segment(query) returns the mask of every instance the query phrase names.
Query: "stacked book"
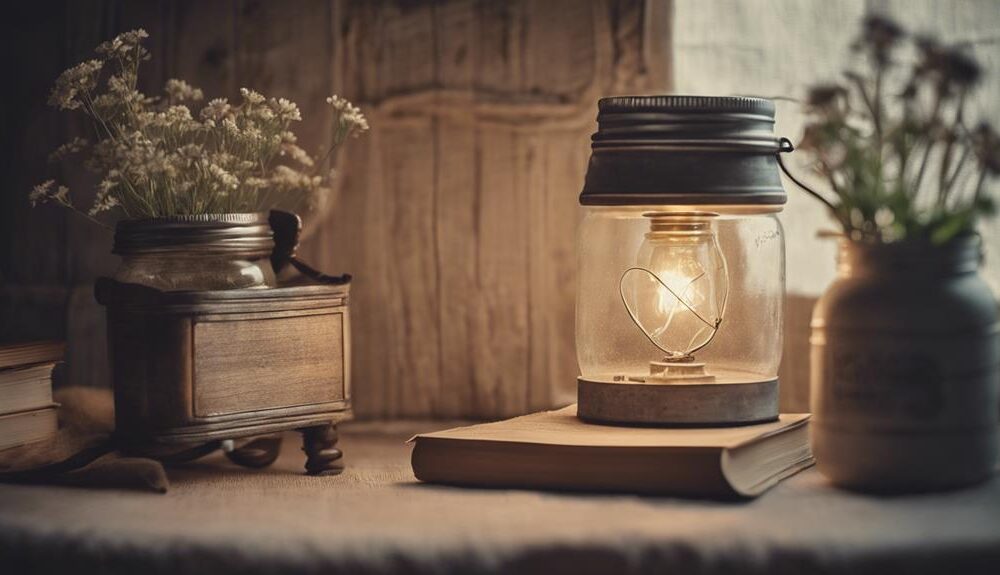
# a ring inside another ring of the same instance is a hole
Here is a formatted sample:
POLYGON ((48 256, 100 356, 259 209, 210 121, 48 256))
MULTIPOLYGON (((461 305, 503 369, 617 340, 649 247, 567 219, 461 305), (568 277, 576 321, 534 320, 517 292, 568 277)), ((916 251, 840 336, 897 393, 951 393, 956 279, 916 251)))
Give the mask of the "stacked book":
POLYGON ((0 345, 0 450, 44 440, 55 436, 57 429, 56 405, 53 401, 52 386, 52 372, 57 363, 63 359, 64 343, 47 341, 15 344, 0 345))
POLYGON ((715 498, 750 498, 758 496, 778 482, 814 464, 808 440, 808 414, 784 414, 776 421, 755 425, 715 428, 667 428, 614 426, 585 423, 576 417, 576 405, 553 411, 538 413, 507 420, 418 435, 413 438, 412 467, 416 478, 425 482, 464 486, 596 492, 611 492, 715 498))

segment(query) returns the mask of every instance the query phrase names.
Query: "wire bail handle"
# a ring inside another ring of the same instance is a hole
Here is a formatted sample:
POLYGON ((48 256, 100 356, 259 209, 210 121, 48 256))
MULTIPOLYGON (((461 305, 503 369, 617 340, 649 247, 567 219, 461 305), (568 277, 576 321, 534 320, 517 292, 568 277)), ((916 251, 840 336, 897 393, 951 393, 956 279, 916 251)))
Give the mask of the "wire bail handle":
POLYGON ((791 141, 784 136, 779 139, 779 147, 776 156, 779 167, 783 174, 797 186, 804 191, 817 199, 836 215, 837 207, 820 193, 805 184, 789 172, 783 161, 781 154, 793 152, 795 148, 791 141))

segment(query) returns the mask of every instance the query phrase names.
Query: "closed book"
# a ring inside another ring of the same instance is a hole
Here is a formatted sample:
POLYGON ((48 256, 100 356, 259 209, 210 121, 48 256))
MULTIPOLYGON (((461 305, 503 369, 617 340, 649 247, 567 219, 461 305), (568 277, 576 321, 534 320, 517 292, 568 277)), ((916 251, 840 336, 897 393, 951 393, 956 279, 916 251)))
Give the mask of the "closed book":
POLYGON ((0 345, 0 369, 14 368, 43 363, 54 363, 62 360, 65 350, 65 342, 57 341, 36 341, 20 343, 0 345))
POLYGON ((411 462, 415 476, 423 482, 482 487, 630 493, 719 498, 756 497, 780 481, 814 464, 808 441, 808 414, 782 414, 777 421, 749 426, 710 428, 662 428, 595 425, 577 419, 575 405, 560 410, 537 413, 494 423, 474 425, 414 436, 411 462))
POLYGON ((17 369, 8 369, 0 371, 0 415, 40 408, 51 405, 53 401, 51 377, 55 363, 48 363, 17 369))
POLYGON ((0 416, 0 449, 4 449, 43 440, 55 436, 58 429, 55 405, 49 407, 0 416))

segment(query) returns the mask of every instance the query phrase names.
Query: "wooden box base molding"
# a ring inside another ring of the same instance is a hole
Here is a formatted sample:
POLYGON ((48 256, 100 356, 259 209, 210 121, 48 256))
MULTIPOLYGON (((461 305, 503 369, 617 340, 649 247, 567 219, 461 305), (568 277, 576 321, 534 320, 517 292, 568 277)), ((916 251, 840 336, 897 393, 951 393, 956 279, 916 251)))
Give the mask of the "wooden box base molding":
POLYGON ((264 289, 168 292, 102 278, 95 287, 98 301, 107 307, 109 342, 116 415, 116 442, 122 451, 172 461, 192 459, 223 447, 232 461, 250 467, 266 466, 276 459, 280 445, 279 431, 297 430, 302 433, 307 473, 317 475, 337 474, 344 468, 337 444, 336 424, 351 417, 350 388, 350 326, 348 308, 349 285, 303 284, 264 289))
POLYGON ((597 423, 679 426, 713 426, 744 425, 776 420, 779 412, 777 379, 761 381, 733 383, 703 382, 623 382, 579 377, 578 382, 578 417, 586 421, 597 423))

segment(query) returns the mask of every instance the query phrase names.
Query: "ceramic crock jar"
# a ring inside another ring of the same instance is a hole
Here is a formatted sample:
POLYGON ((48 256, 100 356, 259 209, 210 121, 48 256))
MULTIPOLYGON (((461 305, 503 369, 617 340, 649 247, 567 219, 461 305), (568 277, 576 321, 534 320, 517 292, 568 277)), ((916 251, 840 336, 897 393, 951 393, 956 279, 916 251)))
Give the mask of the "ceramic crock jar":
POLYGON ((267 213, 236 213, 232 214, 173 216, 153 219, 123 220, 117 224, 113 251, 123 259, 113 278, 120 282, 143 285, 165 291, 263 288, 275 286, 275 276, 269 258, 275 246, 267 213))
POLYGON ((812 320, 812 445, 819 469, 839 486, 864 490, 891 492, 936 490, 976 483, 992 475, 998 452, 998 386, 1000 382, 1000 344, 997 303, 990 289, 978 273, 981 257, 980 237, 968 235, 943 246, 909 243, 873 245, 841 240, 837 279, 817 303, 812 320))

